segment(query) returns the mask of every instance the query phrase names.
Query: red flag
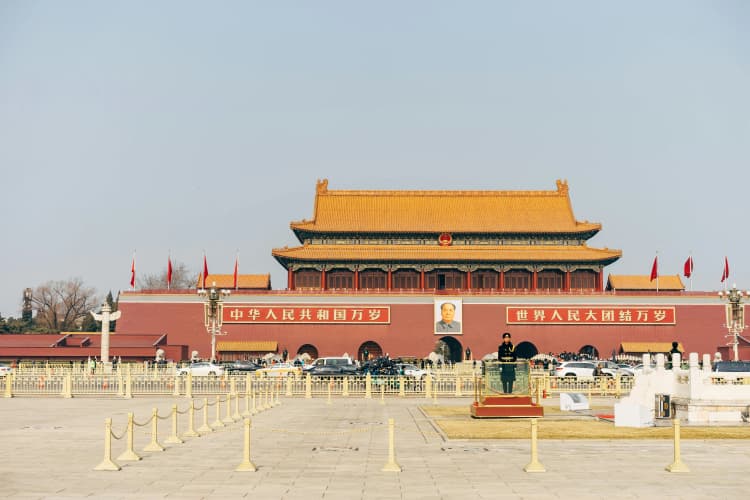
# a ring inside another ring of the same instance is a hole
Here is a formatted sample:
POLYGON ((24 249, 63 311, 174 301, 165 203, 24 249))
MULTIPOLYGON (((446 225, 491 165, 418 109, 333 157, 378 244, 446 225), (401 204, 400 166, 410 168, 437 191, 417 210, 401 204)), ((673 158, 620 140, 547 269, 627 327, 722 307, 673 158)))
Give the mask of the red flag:
POLYGON ((729 266, 727 257, 725 255, 725 260, 723 272, 721 280, 721 282, 723 282, 729 278, 729 266))
POLYGON ((654 259, 653 263, 650 276, 650 281, 652 281, 658 278, 658 256, 654 259))
POLYGON ((236 257, 234 269, 233 280, 233 286, 235 290, 237 289, 238 285, 238 254, 236 257))
POLYGON ((168 257, 167 276, 167 281, 168 289, 169 289, 171 285, 172 277, 173 270, 171 260, 171 256, 168 257))
POLYGON ((135 257, 134 255, 131 264, 131 273, 130 284, 131 288, 134 288, 135 284, 135 257))
POLYGON ((203 274, 202 279, 203 277, 203 284, 202 288, 204 288, 205 289, 207 277, 208 277, 208 272, 207 261, 205 253, 204 252, 203 267, 203 274))
POLYGON ((693 261, 692 256, 689 256, 687 260, 685 261, 684 266, 684 275, 686 278, 690 278, 693 272, 693 261))

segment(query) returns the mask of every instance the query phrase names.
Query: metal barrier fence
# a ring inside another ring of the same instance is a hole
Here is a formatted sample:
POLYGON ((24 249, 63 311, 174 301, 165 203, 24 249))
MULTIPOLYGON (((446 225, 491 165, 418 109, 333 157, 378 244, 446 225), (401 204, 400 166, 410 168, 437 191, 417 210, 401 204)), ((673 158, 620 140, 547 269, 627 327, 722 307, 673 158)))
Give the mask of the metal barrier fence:
MULTIPOLYGON (((470 373, 463 375, 456 372, 441 371, 420 379, 404 376, 370 376, 322 377, 303 375, 267 378, 258 377, 251 373, 214 376, 177 375, 167 370, 142 371, 126 365, 114 373, 84 373, 77 367, 50 367, 16 370, 0 379, 0 394, 6 397, 23 396, 98 397, 123 397, 165 395, 195 397, 227 392, 249 394, 266 390, 281 392, 287 397, 319 398, 324 397, 391 397, 420 398, 473 397, 483 381, 481 376, 470 373)), ((538 397, 547 397, 564 392, 582 392, 590 395, 623 396, 631 391, 634 377, 554 377, 544 373, 529 374, 530 393, 538 397)))

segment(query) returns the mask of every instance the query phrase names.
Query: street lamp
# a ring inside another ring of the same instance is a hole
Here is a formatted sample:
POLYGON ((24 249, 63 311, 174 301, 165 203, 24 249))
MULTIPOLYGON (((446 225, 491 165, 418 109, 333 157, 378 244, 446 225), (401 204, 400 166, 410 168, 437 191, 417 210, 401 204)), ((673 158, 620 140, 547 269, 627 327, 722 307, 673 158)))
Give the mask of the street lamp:
POLYGON ((745 328, 744 317, 744 304, 742 304, 743 298, 750 297, 750 292, 743 292, 737 289, 734 283, 730 291, 720 291, 718 294, 720 298, 728 300, 729 304, 726 305, 726 325, 729 331, 728 337, 732 337, 729 343, 733 349, 734 361, 739 361, 738 348, 738 339, 740 335, 745 328))
POLYGON ((217 290, 215 281, 209 290, 201 289, 197 291, 198 295, 205 298, 204 307, 204 322, 208 332, 211 336, 211 361, 216 362, 216 335, 222 324, 222 320, 223 302, 222 298, 230 295, 230 291, 225 289, 217 290))

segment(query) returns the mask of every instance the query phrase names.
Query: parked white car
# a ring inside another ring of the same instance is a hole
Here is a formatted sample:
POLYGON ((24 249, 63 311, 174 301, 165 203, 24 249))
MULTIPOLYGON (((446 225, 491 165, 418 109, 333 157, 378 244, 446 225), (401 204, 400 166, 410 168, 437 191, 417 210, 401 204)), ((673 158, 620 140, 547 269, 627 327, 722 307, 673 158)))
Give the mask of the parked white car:
POLYGON ((418 368, 415 364, 401 364, 397 365, 400 371, 403 370, 404 375, 418 380, 423 380, 429 377, 429 372, 423 369, 418 368))
POLYGON ((200 362, 196 362, 178 369, 177 374, 180 375, 185 375, 191 372, 193 376, 216 376, 223 375, 225 370, 224 366, 206 361, 202 361, 200 362))

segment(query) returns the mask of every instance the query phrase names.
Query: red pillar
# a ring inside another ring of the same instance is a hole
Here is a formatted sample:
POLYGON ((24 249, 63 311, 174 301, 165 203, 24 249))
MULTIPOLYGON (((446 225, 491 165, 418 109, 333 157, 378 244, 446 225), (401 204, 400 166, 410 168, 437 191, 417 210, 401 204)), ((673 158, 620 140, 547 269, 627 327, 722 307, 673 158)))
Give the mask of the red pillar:
POLYGON ((597 287, 596 291, 602 291, 603 289, 603 269, 598 272, 597 287))
POLYGON ((391 290, 392 288, 392 271, 390 268, 387 273, 387 290, 391 290))
POLYGON ((466 274, 466 288, 467 290, 471 290, 472 289, 471 278, 472 280, 472 275, 471 271, 467 271, 466 274))
POLYGON ((420 288, 423 292, 425 289, 425 274, 424 270, 421 270, 420 273, 420 288))
POLYGON ((357 269, 355 269, 354 276, 354 288, 355 290, 359 290, 359 270, 357 269))
POLYGON ((500 290, 504 290, 505 288, 505 282, 504 275, 504 271, 499 271, 499 280, 498 287, 500 290))
POLYGON ((288 269, 288 284, 287 289, 290 290, 294 290, 294 273, 292 269, 288 269))
POLYGON ((535 291, 537 290, 538 280, 538 275, 536 270, 534 270, 532 276, 531 291, 535 291))
POLYGON ((571 288, 571 275, 570 271, 566 271, 565 273, 564 282, 564 286, 563 290, 567 292, 569 292, 571 288))
POLYGON ((326 272, 323 268, 323 270, 321 270, 321 288, 322 290, 326 290, 327 289, 326 282, 326 272))

